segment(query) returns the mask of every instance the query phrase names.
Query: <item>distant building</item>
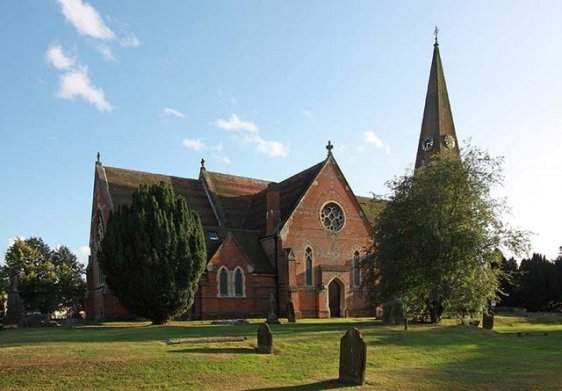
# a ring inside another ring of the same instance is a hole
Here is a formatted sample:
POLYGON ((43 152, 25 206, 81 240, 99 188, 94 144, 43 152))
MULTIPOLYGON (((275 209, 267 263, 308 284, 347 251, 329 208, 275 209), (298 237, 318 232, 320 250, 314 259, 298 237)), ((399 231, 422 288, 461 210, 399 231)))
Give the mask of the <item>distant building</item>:
MULTIPOLYGON (((368 206, 369 198, 355 196, 331 152, 332 145, 328 142, 326 159, 280 182, 273 182, 207 171, 203 160, 198 179, 188 179, 104 166, 98 159, 95 170, 90 241, 91 252, 87 272, 86 316, 92 319, 119 319, 135 317, 112 294, 99 269, 95 254, 105 230, 110 211, 131 201, 132 192, 142 183, 169 182, 177 194, 185 197, 190 207, 199 212, 206 235, 208 251, 208 265, 199 283, 199 290, 189 315, 196 319, 240 317, 265 317, 269 311, 271 294, 276 298, 280 314, 285 315, 287 300, 293 301, 296 317, 338 317, 371 315, 375 311, 368 305, 366 293, 361 287, 360 257, 373 245, 372 215, 368 206)), ((432 155, 446 151, 459 152, 438 47, 436 41, 416 161, 416 168, 428 163, 432 155)))

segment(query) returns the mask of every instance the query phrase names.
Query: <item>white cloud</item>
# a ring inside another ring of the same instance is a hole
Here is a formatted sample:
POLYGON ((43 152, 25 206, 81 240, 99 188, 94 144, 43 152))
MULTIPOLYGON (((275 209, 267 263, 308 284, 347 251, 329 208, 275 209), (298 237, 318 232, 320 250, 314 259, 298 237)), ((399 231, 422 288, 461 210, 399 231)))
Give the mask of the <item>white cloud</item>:
POLYGON ((215 121, 215 126, 220 129, 236 132, 237 136, 234 138, 241 144, 250 144, 254 146, 255 150, 259 153, 267 155, 271 157, 283 157, 288 155, 289 151, 289 146, 280 142, 263 139, 258 133, 259 129, 257 125, 250 121, 242 121, 237 114, 232 114, 228 120, 219 119, 215 121))
POLYGON ((346 156, 349 148, 349 145, 343 144, 338 145, 334 146, 334 154, 340 156, 346 156))
POLYGON ((80 247, 75 251, 75 255, 77 256, 79 262, 85 265, 87 265, 88 261, 88 257, 90 254, 90 247, 86 245, 84 245, 80 247))
POLYGON ((138 38, 133 34, 130 34, 120 39, 120 43, 122 47, 131 48, 137 48, 140 46, 140 42, 138 38))
POLYGON ((57 0, 61 6, 61 10, 67 22, 71 23, 78 31, 82 35, 88 36, 96 39, 105 40, 111 40, 115 38, 115 34, 104 22, 102 18, 96 10, 89 4, 80 0, 57 0))
POLYGON ((309 119, 311 119, 315 116, 314 115, 311 111, 307 110, 303 110, 302 113, 303 115, 309 119))
POLYGON ((109 61, 113 62, 117 60, 113 53, 111 49, 108 45, 104 44, 99 44, 101 45, 95 45, 95 49, 100 53, 105 61, 109 61))
POLYGON ((56 68, 62 70, 67 70, 71 68, 75 65, 75 58, 69 56, 69 55, 65 54, 61 46, 57 44, 52 44, 48 49, 45 55, 46 60, 52 65, 56 68))
POLYGON ((188 149, 194 150, 195 151, 199 151, 205 149, 206 149, 206 145, 204 143, 201 139, 187 139, 187 138, 182 141, 183 146, 188 149))
POLYGON ((289 147, 281 142, 265 140, 258 135, 253 136, 249 136, 246 141, 255 144, 256 150, 260 153, 273 157, 284 157, 288 155, 289 151, 289 147))
POLYGON ((181 112, 178 110, 171 108, 165 107, 160 115, 162 117, 172 117, 185 118, 185 115, 181 112))
POLYGON ((219 119, 215 121, 215 127, 225 130, 246 131, 252 133, 257 133, 259 129, 255 123, 248 121, 242 121, 236 114, 232 114, 228 120, 219 119))
POLYGON ((104 94, 103 90, 92 85, 86 67, 81 67, 78 69, 69 71, 60 76, 59 81, 59 89, 55 96, 65 99, 72 99, 79 97, 91 104, 101 111, 111 111, 112 107, 110 103, 105 100, 104 94))
POLYGON ((390 152, 390 147, 389 145, 384 143, 373 131, 365 131, 363 134, 364 141, 368 144, 375 146, 375 147, 384 149, 387 154, 391 153, 390 152))
POLYGON ((230 157, 217 154, 213 154, 213 157, 217 160, 225 164, 231 164, 231 162, 230 157))

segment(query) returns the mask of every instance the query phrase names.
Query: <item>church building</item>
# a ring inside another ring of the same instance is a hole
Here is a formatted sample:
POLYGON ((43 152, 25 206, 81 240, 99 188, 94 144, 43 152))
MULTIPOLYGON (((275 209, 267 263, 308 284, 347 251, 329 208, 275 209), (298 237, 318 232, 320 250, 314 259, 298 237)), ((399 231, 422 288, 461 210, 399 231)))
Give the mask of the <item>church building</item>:
MULTIPOLYGON (((365 289, 361 286, 362 272, 360 264, 365 252, 373 246, 373 218, 367 206, 371 198, 355 196, 332 153, 332 144, 328 142, 326 159, 280 182, 274 182, 208 171, 202 161, 198 179, 183 178, 106 166, 98 159, 95 166, 90 242, 91 254, 87 269, 86 316, 91 319, 126 319, 136 317, 121 305, 105 282, 96 260, 96 252, 105 231, 110 211, 131 202, 132 193, 140 184, 165 182, 171 184, 176 194, 184 197, 201 218, 207 242, 208 264, 200 280, 197 295, 188 316, 193 319, 266 317, 270 309, 270 298, 274 298, 279 315, 286 316, 287 304, 291 300, 297 318, 355 317, 373 315, 375 310, 369 306, 365 289)), ((438 46, 436 39, 415 167, 422 167, 437 153, 459 152, 438 46)))

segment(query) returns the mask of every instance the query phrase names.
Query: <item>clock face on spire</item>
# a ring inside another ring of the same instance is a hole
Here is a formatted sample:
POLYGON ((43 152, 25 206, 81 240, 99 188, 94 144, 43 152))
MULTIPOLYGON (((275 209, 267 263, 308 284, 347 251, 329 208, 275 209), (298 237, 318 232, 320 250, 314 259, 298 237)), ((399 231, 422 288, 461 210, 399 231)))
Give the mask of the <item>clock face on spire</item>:
POLYGON ((434 138, 432 137, 427 137, 422 140, 421 145, 422 150, 427 151, 431 150, 433 148, 434 144, 434 138))
POLYGON ((455 147, 455 140, 453 136, 449 135, 445 135, 443 140, 446 147, 450 149, 455 147))

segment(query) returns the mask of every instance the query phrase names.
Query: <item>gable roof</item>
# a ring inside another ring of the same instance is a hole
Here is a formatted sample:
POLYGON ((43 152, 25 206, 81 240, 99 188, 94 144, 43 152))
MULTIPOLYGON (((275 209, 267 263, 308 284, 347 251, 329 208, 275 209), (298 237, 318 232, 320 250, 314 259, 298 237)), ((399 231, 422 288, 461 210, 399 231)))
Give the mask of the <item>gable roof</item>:
POLYGON ((252 201, 259 193, 264 191, 271 182, 264 180, 212 172, 202 169, 200 177, 209 188, 213 202, 222 221, 223 225, 234 228, 257 228, 254 226, 249 226, 245 225, 246 216, 251 209, 252 201))
POLYGON ((184 197, 191 208, 198 212, 204 226, 212 226, 217 225, 217 221, 211 206, 200 181, 189 179, 138 171, 124 169, 111 167, 101 166, 105 177, 99 178, 105 182, 114 208, 131 202, 132 196, 137 187, 144 183, 153 184, 162 182, 171 184, 176 194, 184 197))
POLYGON ((218 230, 213 230, 219 235, 220 243, 208 255, 210 261, 217 252, 230 241, 233 241, 244 255, 249 263, 254 267, 253 273, 266 274, 274 274, 274 269, 263 249, 259 240, 260 236, 260 233, 256 231, 246 230, 228 230, 220 227, 218 230))
POLYGON ((281 226, 283 226, 307 191, 322 169, 328 160, 327 158, 317 164, 290 177, 279 183, 280 199, 280 205, 282 222, 281 226))

